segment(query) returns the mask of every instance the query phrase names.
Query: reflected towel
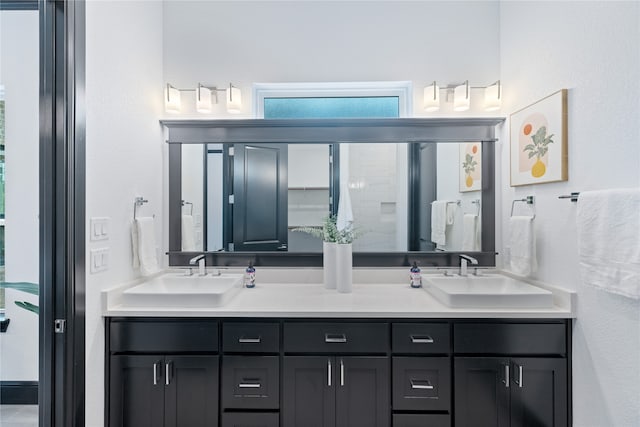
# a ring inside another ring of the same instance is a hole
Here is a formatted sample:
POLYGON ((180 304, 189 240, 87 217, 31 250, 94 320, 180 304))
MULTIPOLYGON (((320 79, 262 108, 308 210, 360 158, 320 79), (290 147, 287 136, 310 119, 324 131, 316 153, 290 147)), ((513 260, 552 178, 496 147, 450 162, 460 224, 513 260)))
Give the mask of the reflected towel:
POLYGON ((463 234, 462 251, 480 251, 480 236, 478 222, 478 216, 474 214, 465 214, 463 218, 463 234))
POLYGON ((437 200, 432 202, 431 207, 431 241, 438 246, 444 246, 446 242, 447 207, 447 201, 439 201, 437 200))
POLYGON ((513 273, 523 276, 527 276, 533 273, 537 270, 536 243, 534 225, 534 218, 530 216, 511 216, 509 223, 510 268, 513 273))
POLYGON ((139 267, 142 275, 146 276, 156 272, 159 268, 156 251, 154 218, 150 217, 137 217, 132 225, 132 231, 133 265, 135 267, 139 267))
POLYGON ((182 239, 182 251, 196 251, 195 236, 195 231, 194 220, 192 215, 182 215, 182 227, 181 231, 182 239))
POLYGON ((458 204, 449 202, 450 203, 446 203, 446 225, 449 226, 449 225, 453 225, 455 217, 456 209, 457 209, 457 205, 458 204))
POLYGON ((640 299, 640 189, 620 189, 584 192, 580 192, 577 209, 577 228, 580 271, 582 282, 587 285, 635 299, 640 299))

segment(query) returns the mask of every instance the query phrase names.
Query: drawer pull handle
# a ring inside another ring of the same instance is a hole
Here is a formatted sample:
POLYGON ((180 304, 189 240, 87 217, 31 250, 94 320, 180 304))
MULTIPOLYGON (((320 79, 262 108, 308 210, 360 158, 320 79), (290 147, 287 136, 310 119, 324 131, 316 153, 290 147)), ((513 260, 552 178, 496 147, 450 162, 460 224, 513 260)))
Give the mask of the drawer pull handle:
POLYGON ((158 362, 155 362, 153 365, 153 385, 157 385, 158 381, 157 370, 158 372, 158 362))
POLYGON ((171 371, 172 363, 170 360, 165 366, 165 384, 166 386, 170 385, 170 375, 171 371))
POLYGON ((521 365, 516 365, 518 368, 518 379, 515 380, 516 384, 521 388, 523 387, 523 366, 521 365))
POLYGON ((327 383, 328 387, 331 387, 332 383, 331 381, 332 377, 332 370, 331 359, 328 359, 327 372, 327 383))
POLYGON ((434 386, 427 380, 410 379, 411 387, 412 389, 427 390, 433 390, 434 386))
POLYGON ((239 386, 239 388, 260 388, 262 384, 258 383, 240 383, 239 386))
POLYGON ((343 386, 345 385, 345 372, 343 359, 340 359, 340 385, 343 386))
POLYGON ((505 370, 505 376, 502 382, 505 386, 505 388, 509 388, 510 386, 510 366, 509 364, 505 364, 504 366, 505 370))
POLYGON ((255 338, 249 337, 240 337, 238 340, 238 342, 243 344, 252 343, 257 344, 261 343, 261 337, 259 336, 255 338))
POLYGON ((326 333, 325 336, 325 343, 346 343, 347 339, 345 334, 334 334, 326 333))
POLYGON ((411 342, 415 344, 433 344, 434 340, 431 336, 427 335, 411 335, 410 338, 411 338, 411 342))

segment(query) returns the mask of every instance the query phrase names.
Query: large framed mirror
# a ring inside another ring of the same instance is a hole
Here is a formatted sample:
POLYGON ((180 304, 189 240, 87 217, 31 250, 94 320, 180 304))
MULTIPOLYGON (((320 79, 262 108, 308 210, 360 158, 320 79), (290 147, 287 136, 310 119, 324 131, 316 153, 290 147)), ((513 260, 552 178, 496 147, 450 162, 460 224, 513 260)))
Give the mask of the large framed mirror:
POLYGON ((320 227, 325 217, 336 213, 342 193, 348 192, 355 222, 362 233, 354 243, 354 265, 401 266, 416 261, 425 266, 456 266, 459 253, 473 254, 483 265, 495 265, 495 220, 494 155, 495 127, 502 119, 398 119, 162 121, 168 130, 169 158, 169 265, 184 265, 193 254, 205 252, 211 265, 241 265, 249 261, 259 265, 321 266, 321 240, 299 229, 320 227))

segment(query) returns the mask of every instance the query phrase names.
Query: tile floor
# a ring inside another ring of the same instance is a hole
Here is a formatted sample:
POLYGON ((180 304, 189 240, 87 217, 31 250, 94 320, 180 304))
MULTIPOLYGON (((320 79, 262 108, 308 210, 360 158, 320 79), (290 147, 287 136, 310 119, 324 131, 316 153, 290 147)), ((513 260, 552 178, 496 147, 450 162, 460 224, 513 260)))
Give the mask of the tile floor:
POLYGON ((0 427, 38 427, 38 405, 0 405, 0 427))

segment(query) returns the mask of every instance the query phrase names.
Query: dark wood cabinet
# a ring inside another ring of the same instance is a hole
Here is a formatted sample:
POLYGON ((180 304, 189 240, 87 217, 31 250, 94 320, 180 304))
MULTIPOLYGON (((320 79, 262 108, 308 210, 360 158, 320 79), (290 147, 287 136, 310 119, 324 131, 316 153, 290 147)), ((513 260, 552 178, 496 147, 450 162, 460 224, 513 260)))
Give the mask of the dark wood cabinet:
POLYGON ((421 321, 414 319, 247 319, 173 318, 110 318, 107 322, 107 355, 106 426, 111 427, 303 427, 471 427, 563 427, 571 425, 571 390, 570 377, 571 337, 570 322, 566 320, 445 319, 421 321))
POLYGON ((109 418, 111 427, 152 427, 162 425, 166 427, 191 426, 195 427, 216 425, 218 413, 218 356, 195 356, 115 355, 111 358, 110 374, 110 414, 109 418))
POLYGON ((517 323, 467 322, 454 325, 454 377, 455 427, 479 426, 496 427, 564 427, 570 425, 569 410, 568 344, 570 335, 566 324, 558 322, 541 323, 527 322, 517 323))
POLYGON ((284 356, 282 421, 284 427, 306 426, 311 427, 385 427, 390 424, 389 371, 389 360, 385 357, 331 356, 284 356))

